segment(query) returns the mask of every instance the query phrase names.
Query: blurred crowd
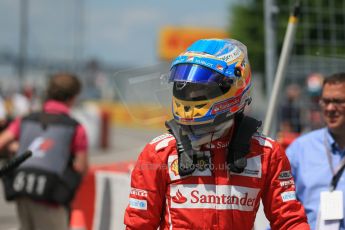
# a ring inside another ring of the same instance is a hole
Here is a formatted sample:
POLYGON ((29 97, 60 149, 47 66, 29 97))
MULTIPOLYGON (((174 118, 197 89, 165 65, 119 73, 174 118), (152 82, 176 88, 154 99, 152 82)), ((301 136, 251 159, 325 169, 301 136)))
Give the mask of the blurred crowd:
POLYGON ((19 90, 9 89, 11 90, 6 90, 0 89, 0 130, 5 129, 8 123, 14 119, 15 117, 27 115, 31 112, 40 110, 42 101, 43 99, 34 86, 25 85, 19 90))
POLYGON ((293 82, 286 85, 284 90, 284 94, 279 107, 278 108, 278 133, 277 137, 279 141, 285 148, 297 137, 301 134, 320 128, 324 125, 319 105, 319 101, 322 89, 322 84, 324 77, 321 73, 313 73, 306 77, 306 82, 301 83, 299 82, 293 82))

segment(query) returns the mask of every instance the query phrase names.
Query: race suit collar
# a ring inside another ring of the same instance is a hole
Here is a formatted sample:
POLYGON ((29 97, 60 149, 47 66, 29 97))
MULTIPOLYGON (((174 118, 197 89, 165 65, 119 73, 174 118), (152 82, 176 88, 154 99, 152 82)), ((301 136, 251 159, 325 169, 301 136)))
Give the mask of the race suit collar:
POLYGON ((217 149, 223 149, 228 148, 228 146, 232 137, 234 129, 234 125, 233 125, 226 134, 219 138, 220 139, 214 140, 210 143, 207 143, 202 146, 203 151, 204 150, 217 149))

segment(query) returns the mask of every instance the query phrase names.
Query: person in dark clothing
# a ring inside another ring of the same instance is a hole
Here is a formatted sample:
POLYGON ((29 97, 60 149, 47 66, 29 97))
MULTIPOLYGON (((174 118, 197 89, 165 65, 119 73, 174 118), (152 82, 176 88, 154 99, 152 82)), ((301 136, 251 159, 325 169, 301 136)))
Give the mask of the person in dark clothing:
POLYGON ((4 178, 6 199, 16 201, 17 209, 21 230, 37 230, 41 229, 60 230, 68 230, 68 222, 69 214, 67 208, 73 197, 80 183, 82 175, 87 171, 88 163, 87 153, 88 149, 88 143, 85 128, 70 116, 70 110, 81 90, 81 84, 76 75, 65 73, 60 73, 52 76, 48 84, 47 91, 47 99, 44 104, 42 112, 36 112, 23 117, 16 118, 0 136, 0 149, 4 147, 10 142, 14 140, 18 142, 18 148, 14 155, 18 156, 28 149, 32 151, 33 156, 25 162, 10 175, 4 178))

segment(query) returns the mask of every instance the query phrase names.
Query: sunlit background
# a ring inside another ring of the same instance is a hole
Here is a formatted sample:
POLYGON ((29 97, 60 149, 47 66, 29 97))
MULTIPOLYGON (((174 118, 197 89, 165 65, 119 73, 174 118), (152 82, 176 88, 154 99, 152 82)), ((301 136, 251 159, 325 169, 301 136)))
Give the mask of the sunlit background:
MULTIPOLYGON (((18 115, 11 105, 12 95, 21 94, 28 98, 33 110, 39 108, 39 104, 44 98, 44 88, 49 75, 61 71, 77 72, 84 86, 75 114, 87 127, 92 152, 95 156, 100 149, 115 153, 125 150, 118 147, 126 142, 124 136, 129 138, 135 133, 142 132, 146 135, 136 145, 131 142, 132 148, 126 149, 127 159, 135 159, 143 145, 155 134, 164 131, 164 121, 170 118, 170 87, 165 80, 169 73, 169 67, 173 58, 196 39, 214 37, 226 37, 238 39, 247 45, 248 51, 253 73, 253 100, 249 113, 264 121, 272 90, 290 14, 297 1, 275 0, 178 0, 172 1, 142 0, 59 0, 0 0, 0 94, 6 102, 9 118, 18 115), (116 129, 116 140, 112 137, 116 129)), ((295 135, 320 127, 323 123, 318 107, 318 100, 322 78, 338 71, 344 71, 345 61, 345 0, 302 0, 301 4, 300 15, 288 60, 282 84, 279 89, 278 100, 270 134, 284 142, 284 133, 290 133, 295 135), (297 114, 284 114, 284 109, 293 107, 297 114)), ((117 161, 123 159, 117 154, 111 161, 117 161)))
MULTIPOLYGON (((83 99, 124 102, 135 99, 137 95, 125 88, 129 78, 144 75, 155 75, 147 78, 154 84, 143 83, 141 92, 144 96, 140 99, 154 104, 158 102, 166 105, 166 100, 157 82, 163 75, 168 73, 171 59, 195 39, 206 37, 216 37, 223 32, 225 36, 239 39, 248 46, 250 60, 253 68, 255 87, 253 91, 254 96, 253 111, 260 119, 264 118, 287 25, 289 15, 295 2, 278 0, 244 1, 219 0, 215 1, 167 1, 159 2, 151 0, 146 1, 76 0, 47 1, 43 0, 1 0, 0 5, 0 85, 2 94, 6 96, 25 87, 33 87, 39 94, 43 89, 48 75, 58 71, 68 71, 77 72, 84 83, 83 99), (174 30, 169 35, 164 34, 171 26, 174 30), (151 97, 156 89, 160 95, 151 97), (154 97, 163 98, 161 102, 154 97), (162 43, 171 47, 162 47, 162 43)), ((309 1, 305 0, 302 5, 296 36, 280 97, 284 100, 284 87, 291 83, 298 83, 304 96, 304 102, 308 103, 307 80, 310 75, 316 73, 327 75, 342 69, 344 61, 344 41, 345 37, 344 24, 344 1, 326 0, 309 1)), ((301 118, 305 123, 309 118, 301 118)), ((133 111, 131 116, 138 116, 133 111)))

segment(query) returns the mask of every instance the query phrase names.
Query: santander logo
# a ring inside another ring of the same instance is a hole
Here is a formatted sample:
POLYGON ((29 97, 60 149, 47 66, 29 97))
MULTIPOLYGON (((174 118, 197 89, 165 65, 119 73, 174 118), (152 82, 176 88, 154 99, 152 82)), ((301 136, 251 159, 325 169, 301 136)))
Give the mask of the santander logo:
POLYGON ((214 194, 208 195, 202 194, 197 190, 193 190, 191 193, 191 203, 200 203, 221 204, 231 204, 247 206, 252 207, 254 206, 255 199, 249 198, 248 197, 248 193, 246 193, 242 196, 230 195, 223 194, 219 195, 212 195, 214 194))
POLYGON ((226 185, 198 184, 180 184, 176 185, 170 185, 170 193, 172 198, 171 207, 173 208, 177 208, 206 209, 230 210, 253 211, 256 203, 257 203, 259 190, 258 188, 253 188, 240 186, 226 185))
POLYGON ((181 192, 179 190, 176 192, 176 196, 173 196, 172 198, 173 202, 181 204, 186 202, 187 200, 187 198, 183 196, 181 192))

